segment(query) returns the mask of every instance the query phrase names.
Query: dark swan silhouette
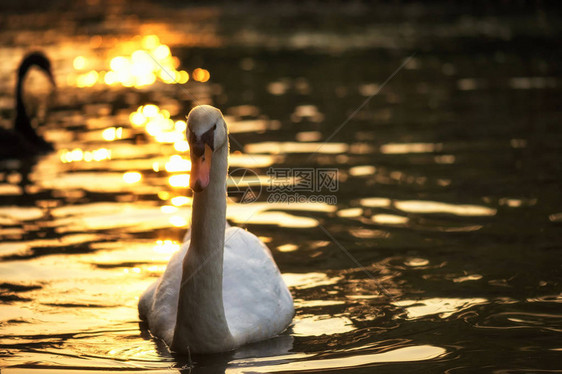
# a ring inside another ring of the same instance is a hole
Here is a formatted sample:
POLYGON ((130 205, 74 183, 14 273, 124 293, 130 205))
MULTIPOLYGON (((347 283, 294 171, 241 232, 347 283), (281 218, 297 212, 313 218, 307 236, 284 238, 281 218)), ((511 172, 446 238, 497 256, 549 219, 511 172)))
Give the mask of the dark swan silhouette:
POLYGON ((23 98, 23 84, 25 76, 31 67, 36 66, 42 70, 47 76, 53 85, 56 86, 49 59, 41 52, 36 51, 30 53, 25 56, 20 64, 17 74, 16 97, 16 115, 13 129, 0 128, 0 159, 19 158, 26 158, 50 152, 54 150, 53 146, 37 133, 31 124, 31 120, 27 113, 23 98))

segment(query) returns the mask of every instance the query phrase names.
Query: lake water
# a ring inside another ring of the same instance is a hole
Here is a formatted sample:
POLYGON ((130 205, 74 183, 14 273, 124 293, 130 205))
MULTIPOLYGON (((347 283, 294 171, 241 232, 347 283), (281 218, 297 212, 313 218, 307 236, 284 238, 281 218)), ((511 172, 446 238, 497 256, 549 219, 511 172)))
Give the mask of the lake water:
POLYGON ((474 9, 414 5, 366 7, 360 4, 318 9, 318 4, 263 6, 186 7, 169 1, 159 5, 149 3, 88 1, 65 8, 34 2, 32 11, 5 4, 0 17, 0 110, 2 125, 10 126, 16 66, 26 50, 41 48, 51 57, 58 86, 53 95, 41 74, 31 74, 25 88, 40 102, 47 97, 51 109, 42 133, 57 146, 55 152, 32 161, 3 161, 0 165, 0 363, 2 373, 83 371, 225 372, 485 372, 508 373, 557 371, 562 363, 562 129, 561 18, 546 10, 493 7, 474 9), (153 338, 137 316, 137 301, 144 289, 161 275, 171 254, 178 249, 189 222, 191 195, 187 187, 189 164, 183 134, 185 115, 194 104, 211 104, 222 109, 231 128, 231 165, 229 221, 255 233, 270 247, 297 306, 293 326, 281 337, 221 355, 184 357, 172 355, 163 343, 153 338), (307 186, 310 174, 317 178, 307 186))

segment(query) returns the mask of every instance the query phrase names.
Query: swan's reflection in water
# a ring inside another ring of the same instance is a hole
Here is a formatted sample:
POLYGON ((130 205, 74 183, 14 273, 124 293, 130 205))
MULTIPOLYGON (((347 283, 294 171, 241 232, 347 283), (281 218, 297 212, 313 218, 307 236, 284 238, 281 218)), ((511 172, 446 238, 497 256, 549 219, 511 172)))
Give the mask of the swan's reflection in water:
POLYGON ((261 368, 266 365, 277 365, 285 363, 294 358, 295 354, 290 353, 293 347, 293 337, 287 334, 283 334, 274 338, 242 347, 232 352, 208 355, 193 355, 189 358, 184 356, 174 356, 177 362, 175 367, 182 368, 179 372, 186 373, 196 372, 205 373, 237 372, 239 367, 246 371, 253 371, 262 372, 261 368))
POLYGON ((139 327, 142 339, 146 341, 150 341, 154 344, 154 348, 139 354, 135 354, 131 359, 139 360, 146 359, 152 361, 160 358, 173 364, 173 368, 182 373, 216 373, 237 371, 236 367, 243 367, 247 370, 258 370, 265 365, 276 365, 289 362, 292 359, 300 355, 292 353, 294 339, 291 335, 290 330, 276 337, 260 342, 247 345, 239 348, 234 351, 225 353, 201 355, 179 355, 170 352, 169 348, 162 340, 152 337, 147 327, 146 323, 140 323, 139 327))

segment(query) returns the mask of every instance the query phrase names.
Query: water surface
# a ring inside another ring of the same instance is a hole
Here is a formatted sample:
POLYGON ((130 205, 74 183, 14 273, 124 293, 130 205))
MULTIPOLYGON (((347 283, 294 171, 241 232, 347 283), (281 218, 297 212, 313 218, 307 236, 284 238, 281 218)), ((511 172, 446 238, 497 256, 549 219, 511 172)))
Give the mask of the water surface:
POLYGON ((6 8, 1 17, 0 110, 2 125, 9 126, 13 105, 14 71, 24 51, 40 47, 52 58, 58 87, 54 97, 39 73, 29 77, 30 106, 47 98, 51 108, 42 133, 56 144, 56 152, 33 161, 5 161, 0 164, 0 353, 2 372, 116 371, 287 372, 531 372, 559 370, 561 345, 562 141, 561 119, 560 18, 554 13, 532 8, 501 15, 502 9, 470 10, 410 6, 398 7, 313 9, 279 5, 274 15, 258 7, 183 7, 169 1, 166 5, 92 2, 87 9, 79 4, 64 11, 64 18, 56 10, 6 8), (184 137, 185 115, 195 104, 211 104, 221 108, 231 128, 231 170, 251 169, 252 179, 232 173, 228 220, 252 231, 268 244, 294 297, 296 309, 294 324, 283 336, 221 355, 185 357, 172 355, 163 343, 153 338, 136 314, 139 294, 164 271, 167 261, 178 248, 189 222, 191 195, 187 188, 190 166, 184 137), (306 200, 295 203, 272 202, 270 168, 337 169, 337 190, 301 191, 306 200), (253 187, 257 197, 243 202, 238 184, 242 178, 253 187))

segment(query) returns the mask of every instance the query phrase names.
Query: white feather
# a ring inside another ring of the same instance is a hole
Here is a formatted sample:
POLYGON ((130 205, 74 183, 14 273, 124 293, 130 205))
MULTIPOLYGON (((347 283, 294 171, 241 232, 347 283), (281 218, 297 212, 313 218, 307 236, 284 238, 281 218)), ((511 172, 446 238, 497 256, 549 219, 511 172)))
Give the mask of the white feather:
MULTIPOLYGON (((294 312, 292 297, 286 286, 269 250, 254 234, 237 227, 229 227, 225 232, 225 240, 223 274, 223 300, 226 317, 229 329, 238 346, 270 338, 285 330, 291 322, 294 312)), ((172 256, 163 275, 144 292, 139 301, 139 310, 141 317, 148 321, 152 334, 162 339, 171 347, 177 317, 178 297, 182 273, 182 263, 190 244, 189 240, 184 242, 180 250, 172 256)))

